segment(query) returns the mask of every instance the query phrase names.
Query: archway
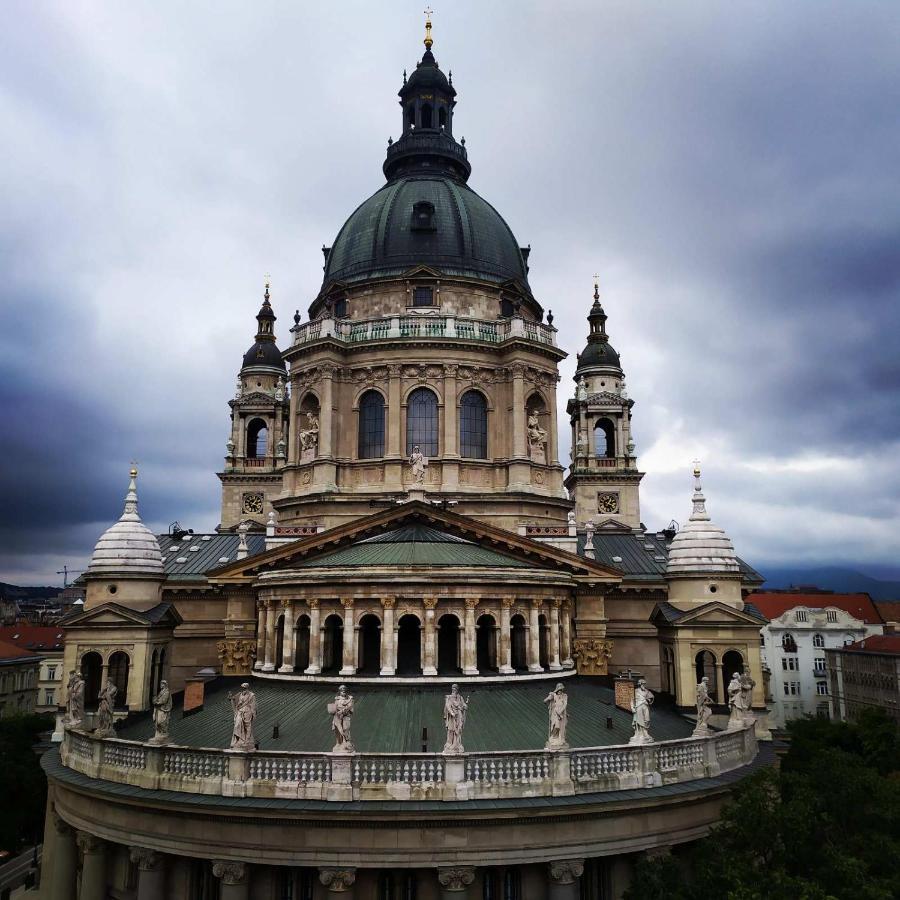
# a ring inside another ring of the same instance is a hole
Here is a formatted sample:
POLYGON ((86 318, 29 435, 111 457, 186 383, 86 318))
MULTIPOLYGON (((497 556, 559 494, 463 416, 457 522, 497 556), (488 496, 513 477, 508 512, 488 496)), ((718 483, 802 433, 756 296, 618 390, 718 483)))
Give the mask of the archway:
POLYGON ((399 619, 398 625, 397 648, 397 666, 396 670, 398 675, 411 675, 422 674, 421 657, 421 625, 416 615, 406 614, 399 619))
POLYGON ((296 627, 295 639, 294 660, 295 671, 303 672, 310 664, 309 656, 310 646, 310 619, 308 615, 304 614, 299 617, 296 627))
POLYGON ((497 628, 494 616, 485 614, 478 618, 476 625, 476 664, 480 673, 497 672, 497 628))
POLYGON ((729 684, 734 673, 742 673, 744 670, 744 661, 742 655, 733 649, 724 654, 722 659, 723 681, 726 692, 729 684))
POLYGON ((703 650, 698 653, 695 658, 695 672, 697 685, 705 675, 709 679, 709 693, 715 702, 721 702, 717 682, 716 658, 713 653, 707 650, 703 650))
POLYGON ((275 633, 275 667, 276 671, 283 665, 283 646, 284 628, 285 622, 283 614, 277 618, 275 633))
POLYGON ((460 626, 459 619, 453 614, 443 614, 438 623, 438 674, 445 675, 460 674, 459 657, 459 644, 460 626))
POLYGON ((85 654, 81 660, 81 674, 85 681, 85 708, 94 709, 98 706, 98 697, 101 685, 102 669, 102 659, 100 654, 92 651, 85 654))
POLYGON ((110 656, 108 664, 108 678, 117 689, 115 704, 116 709, 126 708, 127 704, 127 694, 130 659, 124 651, 117 651, 110 656))
POLYGON ((358 670, 359 674, 372 675, 378 675, 381 668, 381 641, 380 637, 381 625, 377 616, 371 613, 363 616, 360 620, 359 625, 358 645, 359 665, 358 670))
POLYGON ((541 614, 539 617, 539 665, 546 670, 549 669, 549 627, 545 615, 541 614))
POLYGON ((337 674, 343 665, 343 623, 341 617, 335 614, 331 614, 325 620, 323 628, 323 663, 322 670, 323 674, 337 674))
POLYGON ((527 671, 527 638, 528 634, 524 617, 520 614, 516 614, 510 619, 511 637, 511 666, 517 671, 527 671))

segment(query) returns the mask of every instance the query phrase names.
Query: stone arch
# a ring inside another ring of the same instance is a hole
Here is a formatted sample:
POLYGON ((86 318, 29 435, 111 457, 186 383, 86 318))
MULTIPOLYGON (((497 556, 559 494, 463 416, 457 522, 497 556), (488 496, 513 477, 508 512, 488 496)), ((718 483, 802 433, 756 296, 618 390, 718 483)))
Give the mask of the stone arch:
POLYGON ((310 616, 304 613, 299 616, 295 624, 294 649, 294 665, 296 671, 303 672, 310 664, 310 616))
POLYGON ((245 458, 262 459, 268 455, 269 427, 265 419, 258 417, 254 417, 247 422, 246 430, 245 458))
POLYGON ((88 651, 82 655, 80 663, 81 674, 85 681, 85 708, 96 709, 98 702, 98 698, 101 684, 103 661, 101 655, 96 651, 88 651))
POLYGON ((485 613, 478 617, 476 624, 476 665, 480 673, 493 673, 498 671, 497 660, 497 624, 493 614, 485 613))
POLYGON ((407 613, 399 617, 397 625, 397 666, 396 670, 398 675, 422 675, 422 627, 418 616, 412 613, 407 613))
POLYGON ((323 674, 338 674, 343 665, 343 621, 341 616, 333 612, 325 618, 322 628, 322 670, 323 674))
POLYGON ((439 675, 454 675, 461 673, 460 662, 460 639, 461 631, 459 618, 455 613, 447 612, 439 617, 437 624, 437 642, 438 654, 437 667, 439 675))
POLYGON ((549 653, 549 626, 546 615, 542 613, 538 616, 539 628, 539 664, 543 669, 548 670, 550 662, 549 653))
POLYGON ((616 455, 616 428, 614 423, 607 417, 601 417, 596 420, 594 427, 594 455, 598 458, 614 458, 616 455))
POLYGON ((383 393, 375 388, 368 387, 359 394, 353 408, 357 409, 357 459, 376 459, 384 456, 385 448, 386 424, 386 410, 387 406, 383 393))
POLYGON ((366 675, 378 675, 381 669, 381 634, 382 624, 379 616, 373 612, 367 611, 360 616, 358 624, 358 673, 366 675))
POLYGON ((276 619, 275 636, 275 667, 276 671, 280 668, 284 661, 283 656, 283 644, 285 621, 285 617, 282 612, 276 619))
POLYGON ((485 394, 480 389, 470 388, 461 393, 458 403, 459 452, 462 457, 472 459, 489 459, 489 441, 490 427, 489 403, 485 394))
POLYGON ((723 681, 726 691, 734 673, 741 674, 744 670, 744 658, 741 652, 734 649, 730 649, 722 655, 722 663, 723 681))
POLYGON ((126 707, 128 699, 128 686, 131 661, 129 654, 121 650, 117 650, 110 655, 108 663, 108 680, 112 682, 117 689, 115 701, 115 708, 120 709, 126 707))
POLYGON ((425 457, 433 458, 440 455, 442 443, 440 438, 441 420, 441 394, 429 385, 418 385, 409 391, 404 399, 405 418, 406 456, 412 453, 414 447, 418 446, 425 457))
POLYGON ((511 665, 517 671, 527 671, 528 664, 527 659, 528 631, 525 616, 521 613, 516 613, 511 617, 510 624, 511 654, 511 665))
POLYGON ((717 659, 714 653, 708 649, 703 649, 696 654, 695 659, 695 669, 696 683, 699 684, 702 678, 706 675, 709 679, 709 692, 712 697, 718 699, 719 697, 719 691, 717 681, 717 659))

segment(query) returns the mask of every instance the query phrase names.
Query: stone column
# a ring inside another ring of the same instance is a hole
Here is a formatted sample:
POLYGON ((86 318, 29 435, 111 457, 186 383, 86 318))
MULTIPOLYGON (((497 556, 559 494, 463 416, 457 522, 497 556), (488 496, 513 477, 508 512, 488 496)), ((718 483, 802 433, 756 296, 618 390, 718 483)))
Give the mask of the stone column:
POLYGON ((246 863, 240 861, 222 860, 215 860, 213 864, 213 875, 221 881, 220 887, 219 900, 248 900, 249 890, 247 867, 246 863))
POLYGON ((717 660, 715 664, 716 676, 716 700, 717 704, 722 705, 727 702, 727 698, 725 692, 728 686, 724 684, 723 665, 721 661, 717 660))
POLYGON ((561 610, 562 642, 562 664, 564 668, 574 668, 574 662, 572 658, 571 627, 571 610, 568 602, 563 602, 561 610))
POLYGON ((319 435, 318 458, 331 459, 333 455, 332 448, 333 420, 333 384, 334 366, 325 365, 320 368, 321 378, 320 425, 319 435))
POLYGON ((345 597, 340 600, 343 607, 343 644, 342 665, 339 675, 355 675, 356 668, 353 661, 354 643, 354 599, 350 597, 345 597))
POLYGON ((313 675, 321 673, 322 657, 322 647, 320 618, 319 599, 310 599, 308 603, 310 614, 309 657, 309 665, 304 673, 313 675))
POLYGON ((137 864, 139 872, 137 900, 166 900, 164 856, 156 851, 141 847, 130 847, 130 858, 132 862, 137 864))
POLYGON ((395 364, 388 366, 388 403, 386 427, 387 431, 386 439, 386 458, 401 458, 401 378, 402 366, 395 364))
POLYGON ((294 642, 294 600, 283 600, 282 605, 284 612, 284 621, 282 645, 282 664, 278 672, 287 673, 292 673, 294 670, 294 657, 295 653, 294 642))
POLYGON ((381 638, 381 666, 380 675, 391 676, 395 674, 394 646, 394 609, 396 601, 396 597, 385 597, 380 599, 383 609, 383 616, 381 638))
POLYGON ((474 881, 475 875, 475 868, 471 866, 455 866, 438 868, 438 878, 440 885, 441 900, 466 900, 470 887, 474 881))
POLYGON ((520 459, 527 458, 526 445, 526 427, 525 392, 524 383, 525 367, 519 363, 512 367, 513 375, 512 405, 513 421, 513 440, 512 457, 520 459))
POLYGON ((70 900, 77 895, 76 882, 76 876, 77 856, 74 830, 54 811, 53 815, 54 839, 53 845, 52 868, 49 872, 45 870, 44 876, 50 885, 49 900, 70 900))
POLYGON ((356 869, 351 867, 334 868, 330 867, 319 868, 319 880, 327 889, 328 900, 353 900, 353 887, 356 875, 356 869))
POLYGON ((261 670, 265 661, 266 645, 266 614, 264 601, 258 599, 257 604, 258 617, 257 624, 257 650, 256 659, 254 665, 254 670, 261 670))
POLYGON ((444 377, 444 425, 443 458, 459 458, 459 442, 457 398, 457 381, 458 365, 445 365, 443 369, 444 377))
POLYGON ((289 413, 288 446, 287 455, 288 463, 294 465, 298 464, 300 459, 299 444, 299 438, 298 415, 301 390, 298 388, 297 379, 293 379, 290 398, 289 413))
POLYGON ((550 603, 550 646, 549 651, 550 661, 550 671, 561 671, 563 667, 561 662, 560 645, 560 633, 559 612, 562 600, 556 599, 550 603))
POLYGON ((578 900, 580 891, 578 880, 584 872, 584 859, 569 859, 565 860, 554 861, 548 864, 548 900, 578 900))
POLYGON ((500 653, 500 659, 499 674, 513 674, 514 670, 511 664, 511 608, 515 601, 515 597, 503 597, 501 603, 501 615, 499 649, 500 653))
POLYGON ((78 896, 80 900, 106 900, 106 842, 99 838, 87 832, 79 831, 76 836, 77 844, 83 855, 81 882, 81 888, 78 896))
POLYGON ((435 625, 435 608, 438 601, 438 597, 424 597, 423 602, 425 610, 424 615, 424 653, 423 676, 437 676, 436 662, 435 625))
POLYGON ((266 623, 265 632, 266 636, 265 647, 265 657, 262 671, 267 672, 271 672, 275 670, 274 660, 275 658, 275 628, 276 612, 274 601, 267 598, 264 602, 266 610, 266 623))
POLYGON ((477 666, 476 641, 475 608, 479 600, 475 598, 466 598, 465 605, 464 642, 463 675, 478 675, 478 670, 477 666))
POLYGON ((540 664, 540 630, 539 613, 541 606, 541 601, 538 599, 532 599, 530 613, 528 655, 528 668, 529 672, 542 672, 543 668, 540 664))

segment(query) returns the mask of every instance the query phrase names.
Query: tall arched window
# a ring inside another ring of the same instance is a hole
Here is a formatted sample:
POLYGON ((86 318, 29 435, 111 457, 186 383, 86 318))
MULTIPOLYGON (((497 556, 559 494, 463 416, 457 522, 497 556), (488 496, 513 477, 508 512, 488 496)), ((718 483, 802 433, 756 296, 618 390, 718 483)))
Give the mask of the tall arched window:
POLYGON ((813 646, 817 648, 823 648, 825 645, 825 643, 823 635, 816 633, 813 638, 813 646))
POLYGON ((462 457, 482 459, 487 458, 487 406, 484 396, 477 391, 468 391, 462 397, 460 407, 460 453, 462 457))
POLYGON ((246 456, 249 458, 264 458, 267 454, 268 429, 264 420, 260 419, 252 419, 247 427, 246 456))
POLYGON ((127 707, 127 692, 130 663, 128 655, 122 651, 117 651, 110 656, 108 663, 108 678, 117 688, 115 703, 116 709, 127 707))
POLYGON ((430 104, 426 103, 421 106, 421 128, 432 128, 433 112, 433 108, 430 104))
POLYGON ((359 459, 381 458, 384 454, 385 423, 384 408, 384 399, 378 391, 368 391, 362 397, 359 404, 358 455, 359 459))
POLYGON ((436 395, 426 388, 418 388, 410 394, 407 404, 406 446, 406 455, 411 454, 414 447, 418 446, 422 454, 427 457, 433 457, 438 455, 438 405, 436 395))
POLYGON ((616 456, 615 447, 615 429, 612 422, 607 419, 600 419, 596 422, 594 431, 595 439, 595 456, 609 458, 616 456))

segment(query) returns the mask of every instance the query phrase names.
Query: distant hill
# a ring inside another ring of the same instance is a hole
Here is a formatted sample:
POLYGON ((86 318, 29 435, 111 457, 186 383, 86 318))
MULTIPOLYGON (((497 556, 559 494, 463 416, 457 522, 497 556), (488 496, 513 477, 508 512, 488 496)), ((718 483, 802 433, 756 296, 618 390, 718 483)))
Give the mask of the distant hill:
POLYGON ((21 586, 0 582, 0 598, 10 600, 22 601, 25 600, 44 600, 57 598, 61 592, 63 588, 48 586, 21 586))
POLYGON ((900 581, 877 579, 852 569, 837 567, 818 567, 806 568, 784 567, 762 567, 760 571, 766 579, 763 589, 788 588, 803 585, 845 593, 866 592, 875 600, 900 600, 900 581))

